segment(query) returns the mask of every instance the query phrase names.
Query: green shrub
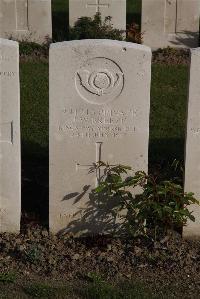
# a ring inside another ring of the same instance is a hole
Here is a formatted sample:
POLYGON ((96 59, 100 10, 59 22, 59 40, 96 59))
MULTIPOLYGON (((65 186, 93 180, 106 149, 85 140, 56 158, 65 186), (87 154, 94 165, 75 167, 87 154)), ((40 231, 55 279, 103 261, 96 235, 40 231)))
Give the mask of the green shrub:
POLYGON ((122 210, 126 210, 124 224, 129 233, 135 236, 139 234, 148 235, 152 235, 156 239, 158 233, 162 235, 167 233, 168 229, 179 229, 186 224, 188 219, 195 221, 194 215, 188 209, 189 204, 200 204, 193 196, 193 193, 184 193, 183 187, 172 180, 168 180, 160 181, 152 175, 147 175, 145 172, 141 171, 136 172, 133 176, 123 177, 127 176, 128 172, 132 171, 131 167, 121 165, 111 166, 103 162, 95 163, 95 169, 104 167, 104 175, 98 187, 95 189, 95 193, 99 194, 108 201, 113 199, 118 205, 118 214, 122 210), (141 194, 134 197, 131 188, 135 189, 139 187, 143 192, 141 194))
POLYGON ((112 21, 111 17, 107 16, 103 22, 101 16, 101 15, 102 14, 98 13, 92 18, 88 17, 82 17, 77 20, 74 26, 70 28, 69 33, 69 39, 73 40, 90 39, 104 39, 121 40, 119 41, 124 40, 123 34, 124 32, 120 30, 116 29, 113 28, 112 21))
POLYGON ((26 56, 30 56, 39 58, 43 57, 47 58, 49 55, 49 42, 42 45, 38 44, 39 43, 25 41, 21 41, 20 43, 19 41, 19 46, 20 56, 22 57, 26 56))
POLYGON ((139 25, 133 22, 129 26, 128 24, 127 33, 127 41, 130 42, 141 44, 142 42, 143 34, 140 30, 139 25))

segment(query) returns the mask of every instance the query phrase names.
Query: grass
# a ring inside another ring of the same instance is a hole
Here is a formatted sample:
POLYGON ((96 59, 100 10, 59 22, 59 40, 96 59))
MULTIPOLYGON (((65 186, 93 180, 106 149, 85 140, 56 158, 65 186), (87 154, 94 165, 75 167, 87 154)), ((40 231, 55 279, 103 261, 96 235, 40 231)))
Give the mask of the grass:
POLYGON ((42 283, 32 283, 24 287, 23 288, 23 292, 33 298, 64 298, 69 295, 69 292, 67 288, 65 287, 56 287, 48 284, 42 283))
POLYGON ((153 65, 152 69, 151 102, 150 129, 150 142, 149 153, 150 163, 157 163, 162 160, 171 160, 175 159, 182 160, 184 156, 184 147, 186 123, 186 108, 187 94, 188 68, 185 66, 175 66, 153 65))
POLYGON ((52 3, 52 14, 53 34, 53 40, 56 41, 67 40, 68 38, 68 33, 69 15, 68 10, 69 4, 68 0, 53 0, 52 3))
POLYGON ((6 283, 0 283, 0 298, 3 299, 19 298, 22 299, 34 298, 51 299, 79 299, 133 299, 135 298, 140 299, 147 299, 170 298, 165 295, 166 291, 161 288, 159 292, 154 290, 154 285, 147 286, 143 283, 136 281, 124 281, 117 284, 112 284, 108 282, 102 280, 94 281, 77 281, 73 283, 74 284, 64 281, 56 281, 50 280, 42 282, 37 279, 32 280, 30 279, 24 278, 25 280, 20 279, 15 283, 10 284, 6 283))
MULTIPOLYGON (((167 281, 166 282, 159 283, 155 281, 139 281, 138 279, 117 281, 113 283, 101 279, 88 281, 87 279, 76 280, 72 281, 67 281, 60 277, 55 279, 48 278, 42 279, 38 277, 31 278, 27 276, 22 277, 18 277, 17 281, 11 283, 9 282, 0 282, 0 299, 33 299, 37 298, 46 299, 158 299, 181 298, 191 298, 191 289, 190 291, 183 285, 181 281, 177 281, 169 286, 167 281)), ((193 297, 197 296, 197 291, 193 297)))
POLYGON ((48 83, 48 64, 39 62, 37 63, 22 63, 20 66, 21 90, 21 108, 22 120, 21 124, 22 130, 22 145, 29 150, 31 146, 31 148, 34 152, 39 151, 39 147, 43 149, 48 147, 48 92, 49 88, 48 83))

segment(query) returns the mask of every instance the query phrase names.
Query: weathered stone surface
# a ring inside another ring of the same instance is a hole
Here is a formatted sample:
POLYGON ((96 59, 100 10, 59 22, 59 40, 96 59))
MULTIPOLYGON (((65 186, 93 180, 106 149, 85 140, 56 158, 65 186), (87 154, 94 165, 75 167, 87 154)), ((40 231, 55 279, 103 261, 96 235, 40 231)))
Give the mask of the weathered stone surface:
POLYGON ((17 42, 0 39, 0 232, 18 232, 20 228, 21 198, 21 185, 20 138, 20 102, 19 79, 19 50, 17 42))
POLYGON ((25 39, 25 40, 37 42, 42 43, 48 38, 52 38, 52 32, 51 9, 51 0, 0 0, 0 36, 4 38, 9 38, 11 37, 15 39, 21 40, 25 39))
POLYGON ((62 230, 80 234, 106 232, 113 230, 114 225, 100 204, 95 204, 91 192, 102 176, 103 170, 99 173, 87 173, 94 162, 105 161, 111 164, 123 164, 132 166, 134 170, 147 170, 148 159, 149 114, 150 104, 151 50, 147 47, 131 43, 107 40, 82 40, 52 44, 50 50, 50 213, 49 218, 51 231, 56 233, 62 230))
MULTIPOLYGON (((188 107, 187 130, 186 144, 185 165, 185 192, 194 192, 196 197, 196 198, 200 200, 200 183, 199 179, 200 175, 200 100, 199 102, 200 90, 199 78, 200 68, 200 48, 191 50, 191 56, 190 77, 189 84, 188 107)), ((195 217, 195 222, 189 222, 187 226, 184 229, 184 237, 196 237, 200 238, 200 207, 196 205, 192 205, 190 209, 195 217)))
POLYGON ((143 43, 144 44, 151 47, 152 49, 163 48, 168 46, 175 47, 198 47, 199 29, 199 23, 200 1, 198 0, 142 0, 142 21, 143 43))
POLYGON ((113 27, 122 30, 126 30, 126 0, 69 0, 69 20, 70 26, 74 26, 74 23, 81 17, 93 17, 98 11, 99 13, 100 11, 103 21, 105 17, 110 16, 112 17, 111 23, 113 24, 113 27))

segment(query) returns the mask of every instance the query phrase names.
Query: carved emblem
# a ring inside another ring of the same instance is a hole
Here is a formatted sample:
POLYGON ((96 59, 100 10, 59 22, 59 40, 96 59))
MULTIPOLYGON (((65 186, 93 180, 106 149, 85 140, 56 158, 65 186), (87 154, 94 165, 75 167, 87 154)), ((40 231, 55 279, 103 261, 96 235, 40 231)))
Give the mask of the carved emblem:
POLYGON ((75 79, 75 83, 77 91, 81 98, 85 100, 90 103, 99 105, 107 103, 112 101, 118 97, 121 93, 123 89, 124 83, 124 75, 122 71, 118 65, 113 61, 109 59, 101 57, 97 57, 90 60, 85 63, 77 72, 75 79))

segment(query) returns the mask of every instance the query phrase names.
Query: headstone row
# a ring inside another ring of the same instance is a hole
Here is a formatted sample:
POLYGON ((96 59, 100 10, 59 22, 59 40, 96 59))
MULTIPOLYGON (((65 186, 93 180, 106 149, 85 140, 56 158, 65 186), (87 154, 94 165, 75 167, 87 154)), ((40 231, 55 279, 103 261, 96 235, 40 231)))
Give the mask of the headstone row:
POLYGON ((143 34, 143 43, 153 49, 164 48, 169 46, 172 47, 187 47, 191 48, 194 47, 198 47, 199 41, 199 27, 200 5, 200 0, 142 0, 142 26, 141 30, 143 34))
POLYGON ((111 17, 111 22, 110 22, 113 26, 115 28, 124 31, 126 30, 126 0, 69 0, 69 24, 72 28, 73 27, 75 23, 79 18, 84 17, 92 17, 97 13, 101 13, 102 20, 109 16, 111 17))
POLYGON ((52 38, 52 28, 51 5, 51 0, 0 0, 0 37, 4 38, 21 40, 37 42, 42 43, 52 38))
MULTIPOLYGON (((172 47, 183 47, 190 48, 197 47, 199 43, 199 27, 200 5, 200 0, 142 0, 142 25, 141 23, 142 40, 143 44, 149 46, 154 50, 159 48, 172 47)), ((107 16, 111 16, 111 23, 113 27, 122 30, 126 31, 126 0, 69 0, 69 20, 70 26, 74 26, 75 22, 81 17, 93 17, 95 13, 100 12, 103 20, 107 16)))
MULTIPOLYGON (((131 43, 106 40, 82 40, 52 44, 50 50, 50 183, 49 222, 50 230, 54 233, 64 231, 79 234, 110 232, 117 227, 118 221, 111 225, 111 220, 102 206, 97 204, 92 196, 91 190, 98 185, 104 169, 100 169, 96 172, 89 172, 94 162, 105 161, 112 165, 118 163, 130 165, 135 171, 140 170, 148 171, 148 150, 151 70, 151 51, 148 47, 131 43)), ((11 41, 0 39, 0 232, 17 232, 20 228, 21 194, 20 133, 19 58, 18 43, 11 41)), ((188 108, 188 121, 186 147, 185 190, 195 192, 196 197, 200 197, 200 185, 199 181, 200 169, 198 165, 200 153, 200 134, 199 99, 200 89, 198 80, 200 69, 200 48, 191 52, 191 61, 188 108)), ((200 237, 200 208, 195 205, 192 209, 196 218, 196 222, 187 226, 184 231, 186 237, 200 237)))
MULTIPOLYGON (((142 34, 143 44, 149 46, 153 49, 164 48, 168 46, 175 47, 197 47, 199 42, 199 28, 200 0, 142 0, 142 24, 141 28, 142 34)), ((52 38, 51 0, 0 0, 0 37, 22 40, 32 41, 42 43, 52 38)), ((97 12, 101 13, 102 19, 109 16, 112 18, 110 22, 115 28, 125 32, 126 28, 126 0, 69 0, 69 25, 74 26, 75 22, 81 17, 93 17, 97 12)))

